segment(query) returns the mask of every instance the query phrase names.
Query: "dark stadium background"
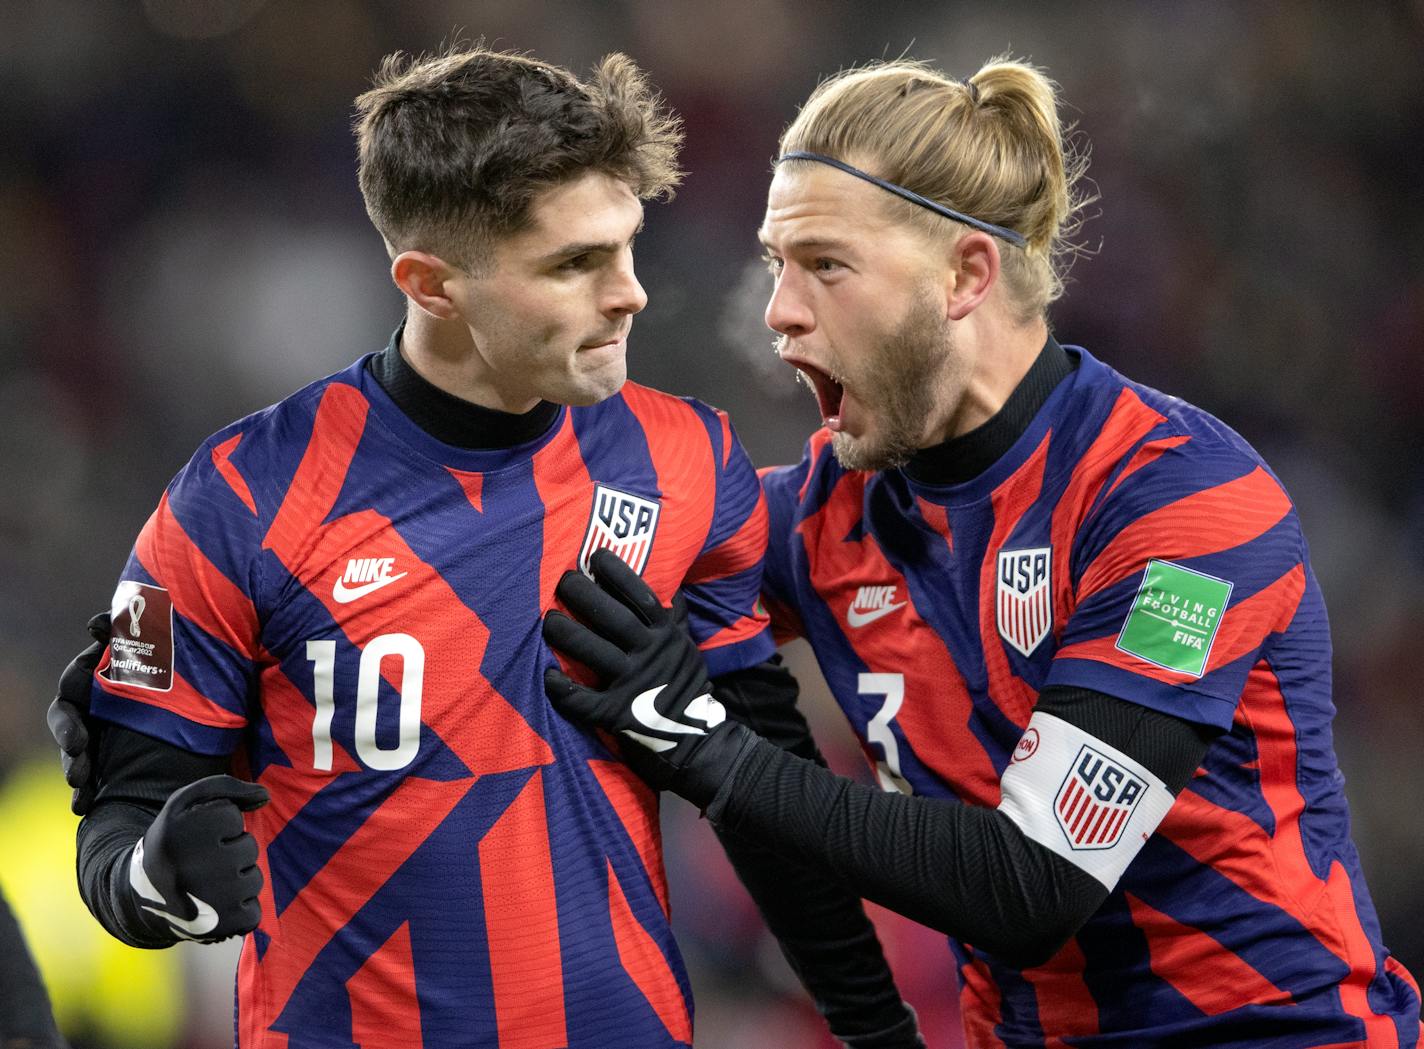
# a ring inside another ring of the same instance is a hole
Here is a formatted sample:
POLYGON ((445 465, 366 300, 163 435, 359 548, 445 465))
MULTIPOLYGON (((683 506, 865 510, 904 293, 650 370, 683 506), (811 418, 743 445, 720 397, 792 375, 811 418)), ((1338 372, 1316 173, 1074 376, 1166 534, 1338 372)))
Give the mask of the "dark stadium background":
MULTIPOLYGON (((749 0, 551 4, 350 0, 0 0, 0 462, 0 877, 21 911, 74 1039, 96 1046, 230 1045, 231 951, 193 948, 182 958, 113 954, 72 888, 72 826, 43 725, 43 709, 90 613, 105 606, 130 543, 169 478, 208 432, 383 344, 403 308, 356 190, 349 104, 385 52, 438 48, 454 29, 583 70, 607 50, 626 50, 644 66, 687 121, 686 184, 673 204, 651 206, 637 261, 651 300, 629 344, 633 378, 726 407, 759 465, 794 458, 817 418, 810 400, 775 359, 760 317, 767 286, 753 242, 777 135, 822 73, 906 51, 964 75, 1001 50, 1048 66, 1091 146, 1098 202, 1065 300, 1052 311, 1057 331, 1125 372, 1218 413, 1262 450, 1297 500, 1334 623, 1338 747, 1362 853, 1389 945, 1424 976, 1424 716, 1420 707, 1424 598, 1424 205, 1424 3, 874 4, 749 0)), ((706 826, 674 798, 665 816, 675 915, 698 995, 698 1046, 732 1049, 823 1045, 804 1003, 732 879, 706 826)), ((894 963, 935 1047, 958 1045, 952 976, 941 937, 897 921, 884 923, 894 963)), ((858 760, 803 651, 797 657, 823 738, 843 769, 858 760)))

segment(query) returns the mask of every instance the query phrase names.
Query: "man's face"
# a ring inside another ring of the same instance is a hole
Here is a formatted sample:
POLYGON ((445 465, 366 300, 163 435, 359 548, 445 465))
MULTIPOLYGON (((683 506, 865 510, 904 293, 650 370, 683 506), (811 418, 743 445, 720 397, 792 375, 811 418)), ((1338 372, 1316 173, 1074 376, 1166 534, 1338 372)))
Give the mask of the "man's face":
POLYGON ((646 306, 647 296, 633 273, 633 238, 642 225, 643 206, 627 184, 602 172, 589 172, 539 193, 531 206, 532 225, 496 244, 491 268, 481 276, 464 276, 454 281, 451 292, 475 343, 477 380, 491 391, 491 404, 516 413, 530 409, 540 399, 571 405, 591 405, 614 394, 626 380, 626 342, 633 316, 646 306))
POLYGON ((882 469, 902 464, 916 449, 936 442, 963 394, 968 369, 957 354, 945 314, 944 265, 921 233, 893 219, 882 190, 823 164, 797 163, 778 167, 770 189, 766 214, 760 232, 777 283, 765 315, 768 326, 781 334, 777 351, 814 390, 838 460, 849 469, 882 469))

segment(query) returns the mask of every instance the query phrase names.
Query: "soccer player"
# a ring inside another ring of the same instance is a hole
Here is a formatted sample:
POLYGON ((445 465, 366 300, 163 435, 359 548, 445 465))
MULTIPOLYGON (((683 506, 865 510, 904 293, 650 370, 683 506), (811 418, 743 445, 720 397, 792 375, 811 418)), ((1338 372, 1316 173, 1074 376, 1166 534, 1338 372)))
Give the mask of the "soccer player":
MULTIPOLYGON (((136 541, 95 646, 67 671, 50 718, 85 816, 78 833, 80 891, 99 920, 118 938, 148 948, 246 933, 238 971, 236 1027, 242 1049, 351 1046, 651 1049, 692 1043, 689 984, 670 931, 655 797, 603 740, 561 719, 546 702, 540 621, 561 575, 600 551, 622 559, 665 602, 677 598, 716 689, 698 710, 707 719, 753 716, 773 643, 756 602, 767 518, 756 475, 721 412, 624 382, 628 329, 646 301, 631 256, 646 200, 672 190, 679 128, 629 59, 610 55, 587 82, 535 60, 473 48, 413 63, 394 55, 357 103, 361 190, 409 307, 386 348, 213 435, 174 479, 136 541), (80 717, 92 689, 93 736, 80 717)), ((732 840, 727 849, 835 1033, 853 1047, 922 1046, 858 899, 818 873, 732 840)), ((783 738, 814 759, 803 722, 783 738)))
POLYGON ((1243 438, 1201 410, 1127 379, 1082 348, 1061 345, 1048 330, 1045 308, 1062 292, 1059 259, 1075 212, 1082 161, 1065 149, 1054 85, 1028 64, 994 60, 965 83, 910 61, 848 71, 821 84, 783 136, 760 235, 777 283, 765 315, 783 358, 809 380, 824 419, 799 464, 763 476, 771 520, 764 590, 779 630, 809 638, 829 685, 874 762, 883 791, 852 783, 764 743, 743 725, 710 726, 687 715, 707 689, 691 645, 652 593, 612 559, 594 558, 596 580, 567 577, 558 593, 586 626, 551 611, 545 635, 599 672, 599 689, 550 670, 549 695, 567 713, 649 744, 676 789, 721 826, 817 864, 864 895, 951 936, 968 1038, 972 1046, 1417 1046, 1421 1035, 1418 985, 1386 951, 1353 843, 1331 736, 1330 644, 1324 608, 1295 510, 1277 479, 1243 438))

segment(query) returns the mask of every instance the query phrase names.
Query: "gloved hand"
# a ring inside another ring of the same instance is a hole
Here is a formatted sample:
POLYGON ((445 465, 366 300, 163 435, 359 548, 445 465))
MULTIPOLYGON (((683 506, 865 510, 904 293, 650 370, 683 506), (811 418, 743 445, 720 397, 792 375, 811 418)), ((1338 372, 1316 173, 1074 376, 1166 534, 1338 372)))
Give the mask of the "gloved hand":
POLYGON ((252 931, 262 916, 257 898, 264 881, 256 865, 258 846, 252 835, 244 830, 242 812, 254 811, 270 799, 265 787, 226 775, 216 775, 192 782, 171 795, 142 839, 133 847, 129 867, 129 884, 143 919, 154 932, 209 943, 252 931))
POLYGON ((92 806, 96 789, 93 779, 93 760, 98 744, 98 727, 88 720, 91 680, 109 640, 111 615, 106 611, 94 616, 88 621, 87 630, 94 641, 71 660, 60 676, 57 694, 47 710, 47 722, 51 733, 60 748, 62 769, 67 783, 73 788, 71 808, 76 815, 86 815, 92 806))
POLYGON ((570 719, 620 735, 644 751, 629 764, 654 787, 673 790, 702 807, 714 796, 725 763, 737 753, 749 731, 727 720, 724 708, 713 696, 703 657, 687 632, 678 597, 672 609, 663 607, 647 584, 610 550, 599 550, 590 559, 593 581, 578 572, 567 572, 556 588, 556 596, 582 623, 554 609, 546 615, 542 634, 551 647, 591 669, 602 683, 599 689, 584 687, 553 666, 545 672, 545 690, 554 706, 570 719))

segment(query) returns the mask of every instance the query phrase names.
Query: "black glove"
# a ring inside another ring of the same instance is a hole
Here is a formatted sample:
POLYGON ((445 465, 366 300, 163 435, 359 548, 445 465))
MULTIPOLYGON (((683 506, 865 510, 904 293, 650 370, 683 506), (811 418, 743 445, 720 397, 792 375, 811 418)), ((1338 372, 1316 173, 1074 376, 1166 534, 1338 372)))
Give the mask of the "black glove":
POLYGON ((133 847, 127 875, 141 919, 155 933, 211 943, 255 929, 261 916, 257 897, 264 880, 256 865, 258 846, 252 835, 244 830, 242 812, 256 810, 270 799, 264 787, 226 775, 211 775, 173 792, 142 839, 133 847))
POLYGON ((577 572, 566 572, 556 589, 556 595, 583 623, 554 610, 546 615, 542 634, 551 647, 591 669, 603 683, 601 691, 581 686, 553 666, 545 672, 545 690, 554 706, 568 718, 621 735, 644 750, 630 765, 656 788, 673 790, 702 807, 710 801, 726 770, 751 733, 727 720, 722 705, 714 699, 702 655, 686 631, 680 595, 672 609, 664 608, 644 581, 610 550, 599 550, 589 559, 594 581, 577 572))
POLYGON ((110 613, 102 612, 88 620, 87 629, 94 641, 71 660, 60 676, 57 695, 47 710, 47 725, 61 752, 61 763, 66 781, 73 789, 70 809, 77 815, 86 815, 92 806, 96 789, 93 779, 94 756, 97 752, 99 727, 88 719, 91 680, 109 640, 110 632, 110 613))

